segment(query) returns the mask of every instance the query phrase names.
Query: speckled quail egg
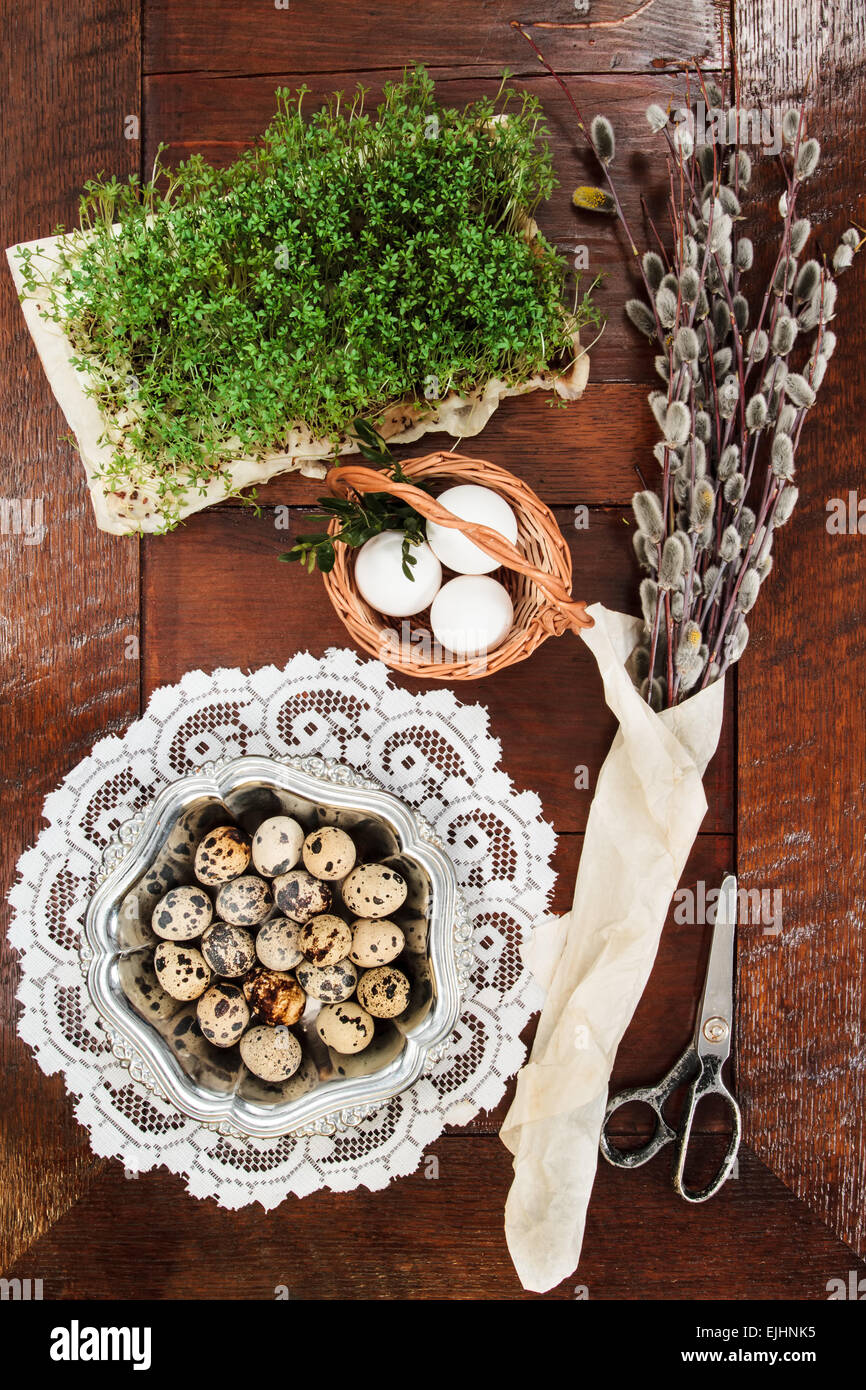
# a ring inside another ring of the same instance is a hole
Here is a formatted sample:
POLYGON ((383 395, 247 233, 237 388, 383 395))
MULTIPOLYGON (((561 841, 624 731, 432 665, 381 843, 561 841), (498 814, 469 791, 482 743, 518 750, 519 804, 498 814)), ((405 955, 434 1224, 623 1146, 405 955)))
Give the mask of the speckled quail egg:
POLYGON ((305 869, 296 869, 274 879, 272 885, 278 910, 285 916, 298 923, 304 923, 311 917, 329 910, 333 901, 333 892, 329 885, 318 880, 305 869))
POLYGON ((240 1053, 245 1066, 258 1077, 273 1083, 286 1081, 298 1071, 302 1060, 302 1049, 299 1041, 286 1027, 278 1026, 257 1025, 249 1029, 240 1040, 240 1053))
POLYGON ((197 949, 181 943, 163 941, 158 944, 154 953, 154 968, 161 987, 173 998, 185 1001, 198 998, 210 984, 212 973, 203 956, 197 949))
POLYGON ((402 1013, 409 1002, 410 984, 405 974, 391 966, 379 966, 364 972, 361 976, 357 989, 358 1000, 367 1011, 375 1018, 393 1018, 402 1013))
POLYGON ((342 879, 353 868, 356 858, 356 848, 351 838, 345 831, 334 826, 324 826, 308 834, 304 842, 302 852, 305 868, 317 878, 330 881, 342 879))
POLYGON ((239 1041, 249 1022, 249 1009, 240 988, 232 984, 217 982, 208 989, 199 1000, 196 1009, 197 1019, 202 1032, 207 1040, 218 1047, 228 1047, 239 1041))
POLYGON ((286 873, 295 867, 300 858, 305 836, 304 828, 293 818, 288 816, 274 816, 260 825, 252 840, 252 860, 259 873, 272 878, 286 873))
POLYGON ((255 941, 249 931, 242 927, 218 921, 208 928, 201 940, 200 949, 207 962, 217 975, 233 978, 241 976, 254 966, 256 955, 255 941))
POLYGON ((341 887, 343 899, 348 909, 359 917, 377 919, 386 917, 405 903, 408 887, 402 875, 394 869, 382 864, 360 865, 350 873, 341 887))
POLYGON ((324 1003, 343 1002, 353 994, 357 984, 357 971, 351 961, 347 957, 337 963, 321 968, 306 962, 298 966, 296 970, 297 979, 307 994, 324 1003))
POLYGON ((200 936, 209 925, 213 916, 213 906, 209 897, 201 888, 194 885, 187 885, 173 888, 161 898, 154 908, 151 924, 153 931, 161 938, 179 941, 188 941, 200 936))
POLYGON ((411 953, 426 954, 428 944, 429 926, 426 916, 420 915, 407 916, 404 914, 401 918, 401 927, 404 936, 406 950, 411 953))
POLYGON ((270 919, 260 928, 255 941, 255 951, 261 964, 270 969, 280 971, 288 971, 293 969, 305 958, 300 944, 300 924, 285 917, 275 917, 270 919))
POLYGON ((240 829, 232 825, 224 825, 211 830, 199 843, 195 857, 195 875, 200 882, 209 886, 216 886, 238 877, 245 872, 250 862, 251 850, 249 837, 240 829))
POLYGON ((352 932, 346 922, 332 914, 321 914, 312 918, 301 927, 300 942, 305 957, 316 966, 323 967, 335 964, 348 955, 352 942, 352 932))
POLYGON ((217 893, 215 903, 218 918, 229 924, 250 927, 262 922, 269 914, 273 906, 273 895, 269 882, 255 875, 245 875, 221 886, 217 893))
POLYGON ((390 963, 403 951, 405 943, 404 933, 398 925, 386 918, 382 919, 360 918, 354 922, 351 948, 348 953, 351 960, 360 967, 367 968, 390 963))
POLYGON ((369 1012, 357 1002, 353 1001, 329 1004, 321 1010, 316 1019, 315 1026, 319 1036, 326 1045, 341 1053, 348 1054, 360 1052, 370 1043, 374 1034, 374 1021, 369 1012))
POLYGON ((294 975, 258 966, 249 973, 243 983, 244 994, 252 1010, 270 1025, 291 1025, 297 1023, 303 1014, 306 1003, 305 992, 294 975))

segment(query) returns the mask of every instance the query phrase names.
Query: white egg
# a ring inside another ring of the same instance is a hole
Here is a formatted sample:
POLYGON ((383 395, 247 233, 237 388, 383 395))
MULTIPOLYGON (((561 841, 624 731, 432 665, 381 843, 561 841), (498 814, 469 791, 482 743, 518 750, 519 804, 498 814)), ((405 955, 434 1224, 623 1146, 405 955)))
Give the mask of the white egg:
POLYGON ((501 583, 486 576, 467 575, 455 578, 443 585, 434 599, 431 609, 431 626, 434 636, 441 646, 458 657, 477 657, 494 649, 504 640, 513 625, 513 606, 509 594, 501 583))
POLYGON ((411 567, 413 578, 408 580, 402 568, 403 532, 385 531, 371 538, 360 548, 355 561, 355 583, 361 595, 371 607, 388 616, 405 617, 419 613, 429 606, 441 585, 442 573, 440 562, 426 543, 412 544, 410 554, 417 562, 411 567))
MULTIPOLYGON (((437 498, 441 505, 463 520, 483 524, 515 545, 518 532, 515 514, 507 502, 493 490, 475 484, 463 484, 448 489, 437 498)), ((499 562, 460 532, 428 520, 427 527, 427 538, 429 546, 442 564, 460 574, 473 575, 487 574, 499 567, 499 562)))

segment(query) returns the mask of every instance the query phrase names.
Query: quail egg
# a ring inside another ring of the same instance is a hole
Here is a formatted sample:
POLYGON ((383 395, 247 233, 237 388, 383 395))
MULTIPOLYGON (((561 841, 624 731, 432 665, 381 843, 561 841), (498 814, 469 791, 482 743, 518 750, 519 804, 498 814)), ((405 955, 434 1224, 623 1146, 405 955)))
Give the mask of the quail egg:
POLYGON ((270 969, 280 971, 288 971, 293 969, 305 958, 300 944, 301 925, 285 917, 272 917, 260 928, 255 941, 255 950, 261 964, 270 969))
POLYGON ((270 885, 263 879, 255 875, 245 875, 221 886, 217 893, 215 903, 217 915, 220 919, 229 924, 249 927, 257 925, 267 917, 273 907, 273 897, 270 885))
POLYGON ((390 966, 378 966, 363 973, 358 984, 357 993, 359 1002, 373 1017, 382 1019, 396 1017, 404 1011, 409 1001, 410 985, 408 978, 400 971, 390 966))
POLYGON ((196 1009, 197 1018, 202 1033, 207 1040, 217 1047, 228 1047, 239 1041, 249 1022, 249 1010, 242 991, 237 986, 222 982, 216 982, 199 999, 196 1009))
POLYGON ((295 867, 300 858, 305 836, 304 828, 290 816, 274 816, 260 825, 252 840, 252 861, 259 873, 271 878, 284 874, 295 867))
POLYGON ((196 999, 207 989, 213 974, 199 950, 184 944, 170 941, 161 941, 154 951, 154 970, 161 986, 172 998, 185 1001, 196 999))
POLYGON ((337 963, 321 968, 306 962, 297 967, 296 972, 298 981, 307 994, 318 1000, 329 1003, 346 1001, 353 994, 357 984, 357 971, 351 961, 347 957, 337 963))
POLYGON ((240 1040, 240 1055, 246 1067, 258 1077, 273 1083, 286 1081, 298 1071, 302 1060, 302 1050, 298 1039, 285 1026, 272 1027, 264 1025, 258 1025, 249 1029, 240 1040))
POLYGON ((216 886, 238 877, 245 872, 250 862, 251 850, 249 836, 231 824, 212 829, 199 843, 195 857, 195 874, 200 882, 209 886, 216 886))
POLYGON ((368 968, 390 963, 403 951, 405 943, 404 933, 398 925, 386 918, 382 919, 360 918, 353 923, 353 932, 349 958, 358 966, 368 968))
POLYGON ((345 831, 333 826, 324 826, 309 834, 304 841, 302 853, 305 868, 317 878, 330 881, 342 879, 354 867, 356 856, 355 846, 351 838, 345 831))
POLYGON ((160 938, 178 941, 191 940, 201 935, 211 922, 213 914, 213 908, 210 897, 199 887, 192 884, 173 888, 161 898, 154 908, 151 924, 153 930, 160 938))
POLYGON ((252 934, 242 927, 218 921, 208 928, 201 939, 200 948, 205 959, 217 975, 233 978, 241 976, 251 969, 255 962, 256 949, 252 934))
POLYGON ((315 1026, 319 1036, 326 1045, 341 1053, 347 1054, 360 1052, 370 1043, 374 1034, 374 1021, 368 1011, 355 1001, 328 1004, 321 1010, 316 1019, 315 1026))
POLYGON ((348 925, 340 918, 331 914, 321 914, 312 918, 300 928, 300 943, 304 956, 316 966, 323 967, 335 964, 348 955, 352 942, 352 932, 348 925))
POLYGON ((386 917, 405 903, 408 890, 406 882, 402 875, 391 867, 381 864, 369 864, 359 866, 350 872, 341 888, 343 899, 348 909, 359 917, 377 919, 386 917))
POLYGON ((305 869, 295 869, 274 879, 272 886, 279 912, 298 923, 304 923, 312 916, 329 911, 333 900, 333 892, 329 885, 318 880, 305 869))
POLYGON ((243 983, 243 991, 252 1010, 270 1025, 292 1025, 299 1021, 306 1005, 306 994, 295 976, 286 972, 271 970, 258 966, 249 973, 243 983))

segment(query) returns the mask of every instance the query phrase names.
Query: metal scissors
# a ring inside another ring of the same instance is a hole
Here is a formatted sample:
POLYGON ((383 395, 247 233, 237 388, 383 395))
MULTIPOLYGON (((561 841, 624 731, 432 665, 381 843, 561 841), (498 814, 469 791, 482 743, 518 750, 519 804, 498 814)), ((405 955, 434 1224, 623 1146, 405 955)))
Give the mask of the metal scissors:
POLYGON ((666 1144, 676 1141, 673 1184, 678 1194, 691 1203, 703 1202, 716 1194, 732 1172, 741 1139, 741 1116, 738 1104, 722 1079, 722 1070, 730 1052, 733 1018, 734 948, 737 908, 737 881, 732 874, 723 880, 719 897, 707 971, 694 1036, 690 1045, 676 1064, 656 1085, 626 1089, 609 1098, 599 1142, 602 1154, 612 1165, 634 1169, 654 1157, 666 1144), (728 1105, 734 1123, 729 1146, 718 1173, 704 1188, 693 1192, 684 1185, 684 1170, 693 1121, 699 1102, 710 1093, 720 1095, 728 1105), (606 1132, 611 1117, 619 1107, 633 1101, 645 1102, 655 1112, 656 1122, 652 1137, 644 1146, 621 1152, 611 1144, 606 1132), (681 1085, 687 1087, 678 1129, 674 1131, 661 1113, 667 1101, 681 1085))

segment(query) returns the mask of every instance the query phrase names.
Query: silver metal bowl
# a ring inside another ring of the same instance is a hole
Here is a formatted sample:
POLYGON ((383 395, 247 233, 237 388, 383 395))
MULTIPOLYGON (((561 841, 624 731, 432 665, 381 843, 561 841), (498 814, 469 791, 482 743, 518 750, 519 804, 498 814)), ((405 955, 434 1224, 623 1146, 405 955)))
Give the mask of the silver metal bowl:
POLYGON ((471 930, 452 865, 430 826, 403 802, 343 764, 320 758, 279 761, 264 757, 246 756, 207 765, 167 787, 145 812, 122 825, 103 855, 103 878, 87 911, 85 961, 89 992, 107 1031, 115 1054, 139 1081, 190 1117, 234 1137, 274 1137, 288 1133, 330 1133, 353 1125, 410 1085, 445 1055, 472 965, 471 930), (170 887, 193 881, 194 847, 206 832, 229 817, 250 832, 266 817, 288 813, 309 829, 328 823, 351 831, 361 860, 391 863, 410 884, 406 905, 393 917, 404 929, 407 945, 399 964, 412 983, 409 1006, 400 1019, 379 1023, 373 1042, 363 1053, 347 1057, 325 1047, 311 1025, 321 1005, 310 999, 299 1027, 304 1039, 304 1061, 298 1073, 283 1085, 268 1085, 245 1070, 237 1047, 219 1049, 206 1042, 195 1022, 195 1005, 176 1002, 161 989, 153 971, 152 950, 158 939, 149 927, 154 905, 170 887))

